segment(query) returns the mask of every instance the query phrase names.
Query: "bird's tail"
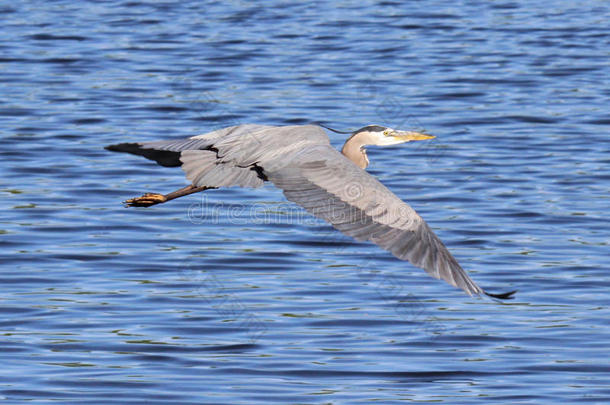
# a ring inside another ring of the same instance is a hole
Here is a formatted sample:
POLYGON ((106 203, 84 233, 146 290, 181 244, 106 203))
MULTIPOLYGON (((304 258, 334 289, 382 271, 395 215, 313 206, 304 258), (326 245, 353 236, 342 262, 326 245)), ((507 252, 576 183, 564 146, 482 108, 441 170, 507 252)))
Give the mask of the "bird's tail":
POLYGON ((180 158, 180 152, 145 148, 144 149, 140 143, 122 143, 106 146, 105 149, 111 151, 128 153, 141 156, 151 160, 156 161, 159 165, 167 167, 178 167, 182 165, 180 158))

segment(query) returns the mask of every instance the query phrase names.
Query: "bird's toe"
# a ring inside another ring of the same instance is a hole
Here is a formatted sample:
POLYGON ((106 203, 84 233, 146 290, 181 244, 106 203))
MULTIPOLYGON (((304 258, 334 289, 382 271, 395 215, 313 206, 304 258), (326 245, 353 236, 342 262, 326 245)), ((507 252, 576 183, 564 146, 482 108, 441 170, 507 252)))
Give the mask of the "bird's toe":
POLYGON ((129 207, 146 207, 157 204, 162 203, 166 201, 166 197, 164 195, 153 193, 147 193, 141 196, 129 199, 124 202, 125 205, 129 207))

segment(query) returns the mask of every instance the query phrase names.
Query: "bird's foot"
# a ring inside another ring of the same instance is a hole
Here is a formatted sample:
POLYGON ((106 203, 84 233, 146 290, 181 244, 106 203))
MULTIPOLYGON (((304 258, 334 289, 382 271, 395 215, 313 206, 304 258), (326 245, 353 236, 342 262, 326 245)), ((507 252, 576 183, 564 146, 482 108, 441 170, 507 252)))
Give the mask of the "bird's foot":
POLYGON ((148 207, 157 204, 163 203, 167 201, 167 199, 164 195, 153 193, 146 193, 144 195, 126 200, 124 203, 127 207, 148 207))

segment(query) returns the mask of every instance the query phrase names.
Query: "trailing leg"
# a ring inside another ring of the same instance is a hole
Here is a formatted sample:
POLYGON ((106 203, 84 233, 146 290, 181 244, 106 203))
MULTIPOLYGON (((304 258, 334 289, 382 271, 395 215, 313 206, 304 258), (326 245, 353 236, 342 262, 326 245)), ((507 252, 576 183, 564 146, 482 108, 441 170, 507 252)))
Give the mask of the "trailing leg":
POLYGON ((183 188, 167 194, 147 193, 139 197, 132 198, 123 202, 128 207, 146 207, 167 202, 177 198, 210 189, 213 189, 217 187, 196 186, 190 185, 183 188))

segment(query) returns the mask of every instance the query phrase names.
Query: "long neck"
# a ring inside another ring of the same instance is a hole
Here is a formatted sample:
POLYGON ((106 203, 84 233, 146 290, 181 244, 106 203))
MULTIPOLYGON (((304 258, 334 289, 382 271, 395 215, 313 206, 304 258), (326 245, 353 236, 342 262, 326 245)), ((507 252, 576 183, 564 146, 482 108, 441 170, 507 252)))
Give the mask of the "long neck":
POLYGON ((361 168, 364 169, 368 166, 369 162, 366 152, 364 148, 365 142, 365 137, 363 133, 359 133, 352 136, 346 141, 342 149, 342 154, 348 158, 361 168))

